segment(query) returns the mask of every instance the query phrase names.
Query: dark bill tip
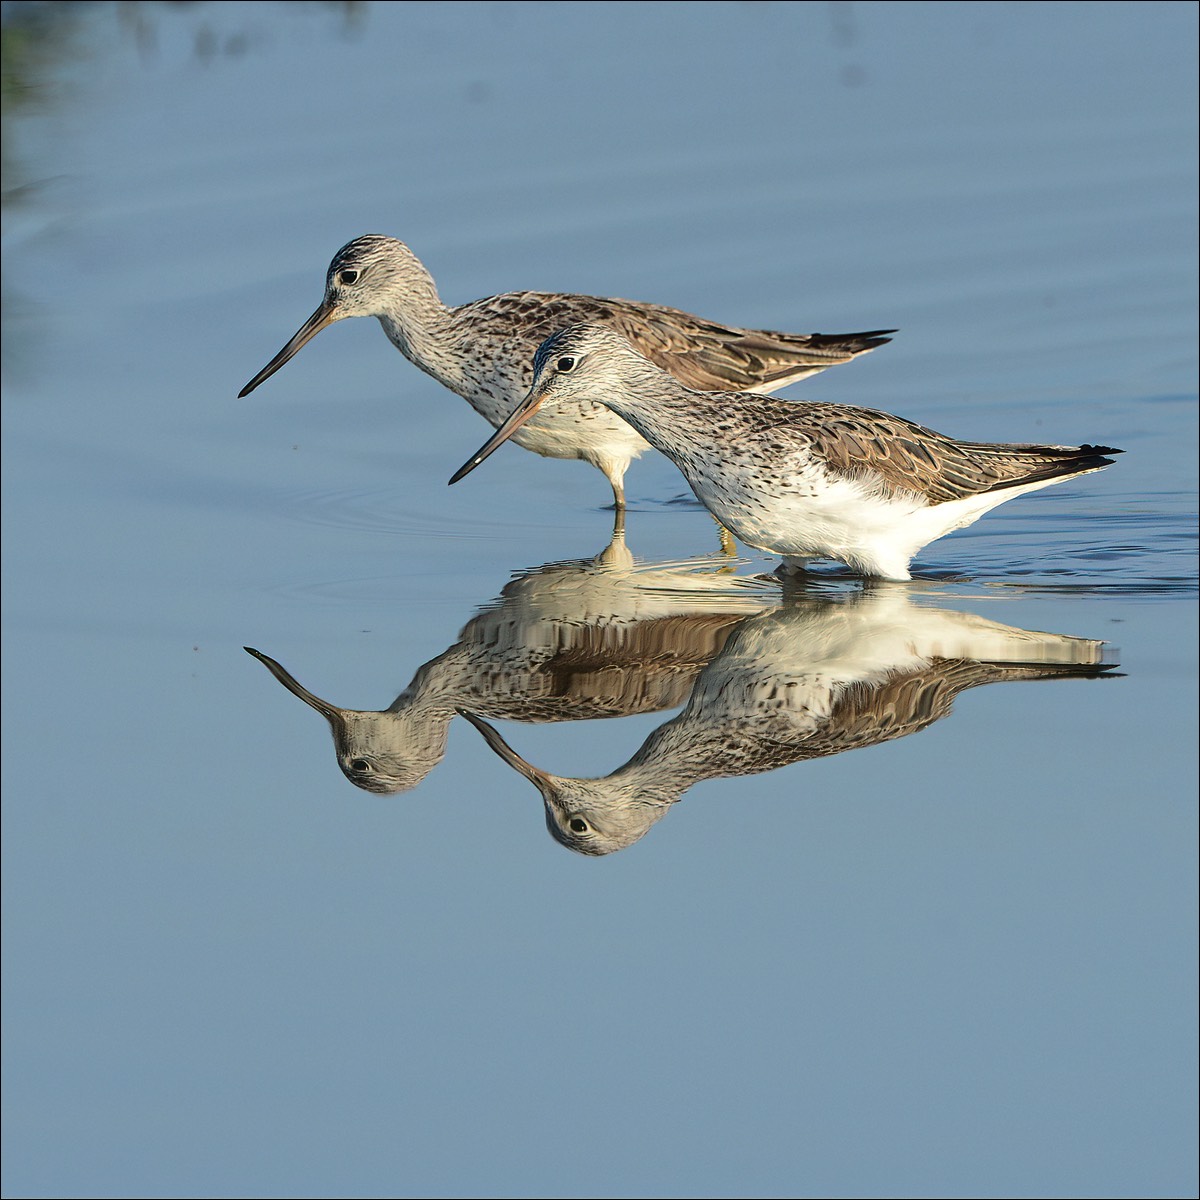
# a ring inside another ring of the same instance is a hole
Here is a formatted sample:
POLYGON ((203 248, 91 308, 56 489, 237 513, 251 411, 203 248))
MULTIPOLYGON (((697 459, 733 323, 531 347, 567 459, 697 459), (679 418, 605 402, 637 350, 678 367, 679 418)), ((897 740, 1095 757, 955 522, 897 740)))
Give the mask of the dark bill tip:
POLYGON ((482 463, 487 456, 481 453, 473 457, 456 471, 448 481, 448 485, 453 485, 470 473, 478 466, 482 463))

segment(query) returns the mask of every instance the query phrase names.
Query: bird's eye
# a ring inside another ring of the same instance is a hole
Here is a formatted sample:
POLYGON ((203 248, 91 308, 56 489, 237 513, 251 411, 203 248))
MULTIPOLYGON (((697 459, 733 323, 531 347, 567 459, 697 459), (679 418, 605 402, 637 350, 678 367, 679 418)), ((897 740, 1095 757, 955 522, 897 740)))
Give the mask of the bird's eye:
POLYGON ((579 834, 590 832, 590 827, 587 821, 577 816, 570 819, 568 823, 572 832, 579 834))
POLYGON ((360 272, 356 269, 344 269, 338 273, 337 280, 340 285, 353 285, 359 280, 360 272))
POLYGON ((356 773, 365 773, 371 770, 371 764, 369 760, 361 757, 349 760, 348 765, 349 769, 356 773))
POLYGON ((565 356, 558 359, 555 365, 556 369, 560 373, 568 373, 573 370, 576 364, 576 359, 571 356, 565 356))

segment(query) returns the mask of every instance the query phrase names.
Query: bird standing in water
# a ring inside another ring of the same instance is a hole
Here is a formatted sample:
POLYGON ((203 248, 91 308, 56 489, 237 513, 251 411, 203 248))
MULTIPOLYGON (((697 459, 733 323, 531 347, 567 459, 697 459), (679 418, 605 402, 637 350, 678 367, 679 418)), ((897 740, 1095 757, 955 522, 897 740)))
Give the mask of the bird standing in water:
POLYGON ((826 403, 787 402, 751 393, 695 392, 649 361, 620 334, 601 326, 584 323, 555 333, 537 351, 530 394, 488 442, 450 479, 452 484, 470 472, 543 407, 592 401, 608 405, 681 470, 698 499, 740 542, 781 555, 787 567, 802 570, 809 558, 835 558, 859 574, 900 581, 911 579, 909 564, 918 550, 952 530, 966 526, 1009 498, 1111 465, 1114 448, 1086 445, 1076 447, 962 442, 880 411, 826 403))
MULTIPOLYGON (((430 273, 404 242, 377 234, 358 237, 338 251, 328 268, 324 298, 320 306, 272 360, 238 394, 244 397, 291 359, 314 335, 341 318, 376 316, 390 340, 415 365, 464 399, 491 424, 498 428, 530 389, 534 353, 547 336, 564 327, 582 322, 598 323, 620 331, 641 353, 687 385, 700 390, 729 389, 767 394, 886 343, 893 329, 841 335, 797 334, 725 326, 660 305, 582 295, 528 292, 501 294, 452 308, 442 303, 430 273)), ((585 460, 603 472, 611 484, 617 510, 625 507, 623 479, 630 462, 647 448, 647 442, 615 413, 593 400, 570 401, 522 425, 516 443, 546 457, 585 460)))

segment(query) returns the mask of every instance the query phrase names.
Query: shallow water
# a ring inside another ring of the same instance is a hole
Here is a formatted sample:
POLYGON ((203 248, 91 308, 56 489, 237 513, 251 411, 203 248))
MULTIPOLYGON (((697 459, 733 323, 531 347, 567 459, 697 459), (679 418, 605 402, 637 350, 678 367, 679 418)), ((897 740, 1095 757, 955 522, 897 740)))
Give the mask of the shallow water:
POLYGON ((1196 21, 1194 5, 610 5, 5 6, 4 507, 6 1195, 1195 1195, 1196 21), (235 395, 315 307, 332 251, 367 230, 404 237, 454 302, 521 287, 635 296, 748 326, 833 330, 899 327, 894 343, 784 393, 882 407, 964 438, 1112 444, 1127 451, 1109 470, 1014 501, 919 554, 914 584, 865 590, 835 571, 785 594, 769 556, 721 557, 716 527, 666 461, 649 455, 630 468, 627 537, 613 545, 608 484, 591 468, 505 449, 454 489, 444 482, 487 433, 470 408, 404 362, 369 321, 332 328, 245 401, 235 395), (590 780, 588 825, 620 824, 621 852, 582 858, 547 834, 540 791, 456 712, 468 709, 536 772, 590 780), (340 765, 328 721, 243 651, 251 646, 347 724, 340 765))

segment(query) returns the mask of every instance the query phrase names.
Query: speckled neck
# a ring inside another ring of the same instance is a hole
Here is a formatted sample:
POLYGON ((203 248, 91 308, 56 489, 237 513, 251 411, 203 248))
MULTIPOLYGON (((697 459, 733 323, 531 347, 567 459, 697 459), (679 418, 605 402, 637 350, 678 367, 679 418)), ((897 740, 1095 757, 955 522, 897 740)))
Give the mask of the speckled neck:
POLYGON ((417 367, 454 391, 463 380, 460 358, 450 338, 451 310, 441 301, 432 277, 414 261, 401 286, 394 291, 385 310, 376 314, 387 337, 417 367))

